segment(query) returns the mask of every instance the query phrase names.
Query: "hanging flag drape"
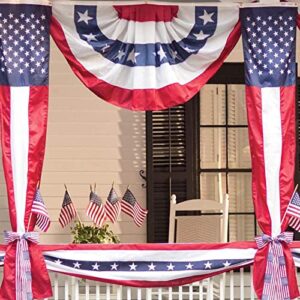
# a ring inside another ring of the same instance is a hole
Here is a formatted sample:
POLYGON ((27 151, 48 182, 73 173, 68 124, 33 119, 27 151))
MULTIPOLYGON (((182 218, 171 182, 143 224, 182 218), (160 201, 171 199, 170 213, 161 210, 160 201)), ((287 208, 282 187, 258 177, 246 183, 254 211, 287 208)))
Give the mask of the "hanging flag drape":
POLYGON ((31 264, 33 297, 38 298, 45 298, 51 296, 51 285, 42 255, 38 250, 38 246, 24 238, 24 232, 33 230, 34 222, 28 225, 33 199, 37 184, 40 179, 45 149, 48 101, 48 70, 49 48, 49 26, 51 14, 51 8, 47 0, 33 1, 16 1, 4 1, 0 0, 0 87, 1 141, 3 165, 7 188, 10 219, 13 234, 17 234, 19 238, 10 243, 6 250, 4 273, 4 280, 2 285, 0 298, 5 300, 22 299, 17 296, 24 293, 17 288, 21 286, 19 281, 24 279, 15 276, 18 269, 16 262, 20 254, 18 250, 20 243, 29 249, 31 264))
POLYGON ((286 264, 288 279, 278 283, 278 292, 283 282, 288 283, 290 296, 292 299, 298 296, 298 292, 293 261, 288 245, 281 241, 280 235, 287 227, 288 219, 281 223, 294 189, 295 143, 295 85, 296 77, 295 52, 297 7, 254 7, 241 9, 242 34, 243 38, 245 66, 246 96, 252 165, 252 182, 253 198, 257 220, 264 234, 271 237, 271 241, 259 250, 255 256, 254 269, 254 287, 259 298, 268 299, 284 299, 278 294, 273 295, 273 298, 268 295, 263 295, 264 287, 269 280, 276 280, 276 278, 266 278, 269 273, 265 274, 268 255, 276 255, 271 251, 275 249, 272 245, 273 241, 278 241, 285 257, 277 261, 286 264))
POLYGON ((239 15, 239 8, 237 4, 222 6, 174 6, 146 5, 115 6, 103 5, 93 1, 84 5, 80 2, 72 1, 71 3, 56 1, 53 5, 53 16, 51 34, 75 73, 86 86, 101 98, 115 105, 134 110, 159 110, 187 102, 214 75, 233 48, 240 37, 239 15))

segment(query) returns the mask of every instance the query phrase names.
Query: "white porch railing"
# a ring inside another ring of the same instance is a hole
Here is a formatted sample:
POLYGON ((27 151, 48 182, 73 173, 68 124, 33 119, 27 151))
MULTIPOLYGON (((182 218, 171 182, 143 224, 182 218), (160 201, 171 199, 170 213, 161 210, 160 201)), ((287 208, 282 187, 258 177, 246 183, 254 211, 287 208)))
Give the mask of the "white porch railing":
POLYGON ((187 285, 177 287, 161 288, 135 288, 124 286, 108 284, 88 280, 84 280, 56 273, 51 273, 53 289, 53 297, 45 300, 55 299, 53 300, 153 300, 190 300, 194 299, 201 300, 227 299, 231 300, 236 299, 256 299, 251 280, 252 272, 252 267, 250 272, 242 268, 238 271, 226 273, 226 276, 220 275, 210 279, 187 285), (225 289, 216 289, 221 285, 224 284, 225 289))

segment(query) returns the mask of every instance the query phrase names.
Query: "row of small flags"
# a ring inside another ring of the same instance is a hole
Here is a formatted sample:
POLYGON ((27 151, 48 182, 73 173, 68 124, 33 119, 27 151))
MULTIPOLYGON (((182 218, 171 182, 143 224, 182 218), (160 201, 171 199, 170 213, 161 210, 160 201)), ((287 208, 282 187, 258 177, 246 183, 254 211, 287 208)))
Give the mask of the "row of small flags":
MULTIPOLYGON (((128 187, 121 200, 118 196, 113 186, 110 191, 105 204, 103 204, 100 198, 92 188, 89 197, 89 204, 87 208, 87 214, 93 221, 96 225, 101 227, 108 218, 112 223, 116 222, 121 212, 122 211, 131 217, 136 225, 140 227, 143 223, 146 217, 148 212, 146 209, 142 208, 129 188, 128 187)), ((50 225, 50 218, 40 192, 40 188, 37 188, 32 207, 32 214, 36 214, 36 224, 40 229, 41 231, 46 232, 50 225)), ((66 188, 62 205, 59 217, 59 222, 63 228, 70 223, 75 217, 80 218, 77 211, 66 188)))

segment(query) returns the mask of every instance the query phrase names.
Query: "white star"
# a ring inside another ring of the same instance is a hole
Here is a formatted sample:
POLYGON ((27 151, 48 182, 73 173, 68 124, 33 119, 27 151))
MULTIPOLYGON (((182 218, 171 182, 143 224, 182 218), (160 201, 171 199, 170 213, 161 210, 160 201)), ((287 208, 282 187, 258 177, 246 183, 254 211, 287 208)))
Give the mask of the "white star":
POLYGON ((148 264, 149 271, 155 271, 156 265, 155 266, 152 262, 149 266, 148 264))
POLYGON ((81 269, 80 268, 81 264, 78 263, 80 262, 73 263, 74 267, 75 268, 81 269))
POLYGON ((205 269, 211 269, 212 263, 210 263, 209 260, 206 264, 205 262, 205 269))
POLYGON ((105 44, 105 46, 101 48, 101 52, 103 53, 107 52, 105 51, 111 47, 107 44, 105 44))
POLYGON ((231 265, 231 262, 230 264, 227 260, 224 264, 223 262, 224 267, 227 267, 231 265))
POLYGON ((57 264, 62 264, 62 261, 59 259, 58 259, 53 262, 57 264))
POLYGON ((79 18, 77 22, 79 23, 80 22, 85 22, 88 26, 88 22, 94 18, 89 16, 88 15, 88 11, 87 9, 84 13, 78 12, 79 18))
POLYGON ((99 266, 101 266, 97 264, 97 261, 93 266, 92 264, 93 270, 99 270, 99 266))
POLYGON ((137 265, 136 266, 133 262, 130 266, 129 264, 130 270, 131 271, 136 271, 137 265))
POLYGON ((140 53, 135 52, 133 48, 132 50, 129 54, 127 58, 127 61, 131 61, 134 65, 136 62, 136 58, 139 54, 140 56, 140 53))
POLYGON ((194 51, 194 50, 189 48, 187 45, 185 48, 184 46, 184 50, 189 53, 195 52, 194 51))
POLYGON ((194 266, 190 263, 187 265, 185 265, 186 269, 192 269, 193 267, 194 266))
POLYGON ((111 270, 116 270, 117 272, 118 266, 115 262, 112 266, 111 264, 111 270))
POLYGON ((194 34, 197 40, 202 40, 206 39, 209 35, 210 34, 204 34, 202 30, 201 29, 200 33, 196 34, 194 34))
POLYGON ((177 51, 173 51, 171 48, 170 53, 171 51, 171 55, 173 59, 174 61, 177 57, 178 52, 177 51))
POLYGON ((161 61, 165 58, 166 58, 166 55, 161 45, 160 44, 160 48, 158 52, 157 52, 160 58, 160 62, 161 61))
POLYGON ((126 53, 122 50, 119 50, 118 53, 119 54, 115 57, 120 61, 125 54, 126 53))
POLYGON ((175 266, 171 263, 168 265, 167 264, 168 271, 173 271, 175 266))
POLYGON ((83 35, 87 40, 89 42, 93 41, 97 41, 96 37, 97 36, 91 33, 89 34, 83 34, 83 35))
POLYGON ((204 14, 201 16, 198 17, 203 20, 203 25, 205 25, 210 22, 214 23, 214 21, 212 19, 212 15, 213 17, 214 13, 210 13, 210 14, 206 12, 208 11, 204 10, 204 14))

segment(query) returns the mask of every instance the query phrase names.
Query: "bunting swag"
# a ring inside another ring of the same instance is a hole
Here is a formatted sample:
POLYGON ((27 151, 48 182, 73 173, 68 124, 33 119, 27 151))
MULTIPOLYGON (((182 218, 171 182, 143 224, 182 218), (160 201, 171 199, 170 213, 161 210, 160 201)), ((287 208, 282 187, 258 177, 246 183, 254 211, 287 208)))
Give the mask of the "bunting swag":
POLYGON ((29 224, 29 217, 37 184, 40 179, 45 148, 48 101, 48 69, 49 47, 49 24, 51 13, 51 8, 46 0, 25 1, 23 5, 21 0, 16 4, 12 1, 0 0, 0 97, 2 158, 6 182, 11 226, 13 231, 8 233, 4 272, 4 278, 1 289, 0 298, 5 300, 22 299, 32 299, 31 287, 35 298, 45 298, 51 296, 51 285, 42 254, 36 244, 36 239, 30 238, 36 234, 30 232, 34 227, 34 221, 29 224), (28 260, 28 252, 29 248, 32 272, 32 288, 30 274, 26 275, 26 271, 30 272, 30 262, 20 260, 23 258, 28 260))
POLYGON ((190 283, 228 271, 252 264, 256 249, 256 245, 252 242, 217 244, 131 244, 101 245, 76 245, 52 246, 43 246, 43 253, 49 270, 87 279, 99 280, 105 282, 137 287, 153 287, 176 286, 190 283))
POLYGON ((295 139, 295 84, 296 80, 295 55, 296 25, 297 7, 252 7, 241 9, 242 34, 243 38, 245 65, 246 93, 250 144, 252 161, 252 180, 253 198, 257 220, 264 234, 258 241, 259 249, 255 257, 254 266, 254 287, 259 298, 266 299, 293 299, 299 295, 292 256, 288 245, 292 238, 285 232, 288 222, 288 218, 283 220, 288 203, 293 193, 294 185, 295 139), (280 273, 281 278, 276 278, 276 273, 280 273), (286 295, 286 285, 288 285, 288 295, 286 295), (271 257, 274 262, 269 262, 271 257))
POLYGON ((240 37, 239 15, 239 8, 236 4, 224 6, 177 6, 143 5, 117 6, 109 6, 90 1, 85 5, 81 2, 72 1, 72 3, 58 1, 53 3, 53 16, 51 34, 60 49, 68 61, 74 72, 86 86, 101 98, 115 105, 132 110, 160 110, 187 102, 214 75, 233 48, 240 37))

